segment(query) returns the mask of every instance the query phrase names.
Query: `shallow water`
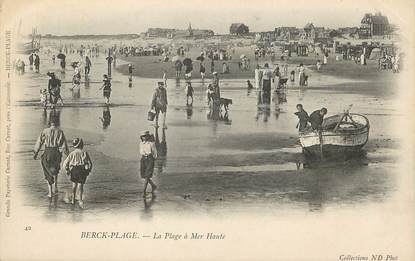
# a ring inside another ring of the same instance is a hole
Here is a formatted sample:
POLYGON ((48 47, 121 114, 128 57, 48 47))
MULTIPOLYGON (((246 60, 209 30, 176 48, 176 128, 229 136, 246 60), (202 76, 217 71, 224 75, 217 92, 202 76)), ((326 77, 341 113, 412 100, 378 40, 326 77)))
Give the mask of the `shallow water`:
MULTIPOLYGON (((383 125, 399 117, 393 107, 391 98, 352 94, 330 90, 288 88, 284 94, 274 94, 269 105, 259 104, 256 90, 248 92, 245 87, 245 80, 221 80, 222 97, 234 99, 227 120, 216 121, 208 120, 205 92, 209 79, 203 84, 199 79, 193 82, 195 93, 193 107, 186 106, 184 81, 168 80, 168 96, 167 131, 155 130, 146 119, 152 92, 158 80, 152 79, 132 78, 131 86, 128 77, 113 71, 113 91, 111 97, 112 106, 105 106, 100 89, 102 75, 106 69, 104 55, 93 59, 89 86, 81 85, 79 92, 70 91, 71 83, 63 83, 62 94, 65 105, 60 109, 60 124, 69 142, 76 137, 82 137, 95 165, 94 172, 88 177, 85 195, 86 209, 80 212, 63 202, 70 185, 64 173, 60 173, 60 194, 51 201, 46 198, 47 190, 39 162, 32 159, 31 151, 38 134, 47 125, 49 110, 45 111, 38 105, 40 87, 47 87, 46 71, 53 69, 63 82, 70 82, 72 71, 68 68, 65 75, 59 73, 58 62, 54 66, 46 56, 42 56, 41 75, 29 71, 17 80, 14 111, 15 144, 14 157, 17 167, 18 189, 24 197, 23 206, 33 209, 34 215, 41 215, 51 220, 70 220, 77 221, 102 219, 106 214, 127 213, 145 218, 164 214, 177 213, 217 215, 233 212, 249 212, 265 208, 271 211, 328 211, 349 206, 374 204, 388 199, 396 188, 395 174, 398 142, 383 125), (324 106, 332 114, 340 113, 353 103, 352 112, 368 115, 371 125, 369 142, 362 157, 344 162, 326 162, 313 168, 304 168, 300 163, 304 162, 297 137, 295 107, 296 103, 302 103, 309 113, 324 106), (147 129, 157 133, 158 145, 162 155, 156 163, 155 182, 159 185, 158 198, 143 200, 141 196, 143 183, 139 177, 138 135, 141 131, 147 129)), ((335 83, 344 83, 344 79, 318 77, 310 77, 310 86, 330 86, 335 83)), ((68 57, 68 63, 77 57, 68 57)), ((118 59, 118 67, 123 62, 118 59)))

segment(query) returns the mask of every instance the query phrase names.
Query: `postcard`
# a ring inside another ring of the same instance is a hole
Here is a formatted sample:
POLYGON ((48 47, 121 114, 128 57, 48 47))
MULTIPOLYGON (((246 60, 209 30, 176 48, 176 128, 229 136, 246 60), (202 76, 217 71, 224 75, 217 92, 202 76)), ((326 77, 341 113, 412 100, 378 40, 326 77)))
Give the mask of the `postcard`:
POLYGON ((1 101, 0 238, 0 261, 31 260, 180 260, 405 261, 415 260, 414 172, 414 23, 415 5, 413 1, 268 0, 258 1, 239 0, 99 1, 5 0, 0 3, 0 97, 1 101))

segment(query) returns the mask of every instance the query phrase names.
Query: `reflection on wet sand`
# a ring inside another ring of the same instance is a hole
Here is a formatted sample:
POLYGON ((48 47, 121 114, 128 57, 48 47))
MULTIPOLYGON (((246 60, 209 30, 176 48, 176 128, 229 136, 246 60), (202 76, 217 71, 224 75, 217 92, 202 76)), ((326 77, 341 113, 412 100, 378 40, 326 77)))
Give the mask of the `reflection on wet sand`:
POLYGON ((72 98, 75 100, 80 99, 81 97, 80 91, 80 87, 78 86, 75 87, 71 89, 72 94, 72 98))
POLYGON ((129 76, 128 80, 129 78, 129 82, 128 87, 131 88, 132 88, 132 76, 129 76))
POLYGON ((110 126, 111 122, 111 114, 109 106, 104 106, 103 108, 102 117, 99 117, 99 120, 100 118, 102 124, 102 128, 105 130, 110 126))
POLYGON ((158 154, 158 158, 155 161, 155 170, 156 168, 158 174, 160 174, 163 172, 163 168, 166 166, 167 152, 167 150, 166 129, 162 127, 161 134, 161 138, 160 140, 159 131, 159 127, 155 127, 154 133, 155 137, 155 143, 158 154))
POLYGON ((193 112, 193 106, 188 104, 187 106, 186 104, 186 111, 187 119, 191 120, 190 119, 192 118, 193 112))
POLYGON ((255 118, 257 122, 262 115, 263 119, 263 122, 268 122, 268 118, 270 117, 271 111, 270 105, 271 99, 270 93, 261 91, 258 91, 257 100, 257 114, 255 118))
POLYGON ((142 213, 141 217, 144 219, 149 219, 150 221, 153 217, 153 212, 152 207, 155 202, 155 195, 149 197, 147 197, 143 199, 143 206, 144 206, 141 212, 142 213))

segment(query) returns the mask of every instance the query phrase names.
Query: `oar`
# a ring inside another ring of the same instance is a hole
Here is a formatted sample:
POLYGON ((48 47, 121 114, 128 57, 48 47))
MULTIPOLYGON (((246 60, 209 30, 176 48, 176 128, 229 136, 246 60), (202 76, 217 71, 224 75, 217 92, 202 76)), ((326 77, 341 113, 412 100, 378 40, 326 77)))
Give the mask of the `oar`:
POLYGON ((336 132, 344 118, 349 114, 349 112, 351 109, 353 105, 354 104, 350 104, 348 108, 348 109, 345 110, 341 118, 337 124, 336 125, 333 131, 336 132))

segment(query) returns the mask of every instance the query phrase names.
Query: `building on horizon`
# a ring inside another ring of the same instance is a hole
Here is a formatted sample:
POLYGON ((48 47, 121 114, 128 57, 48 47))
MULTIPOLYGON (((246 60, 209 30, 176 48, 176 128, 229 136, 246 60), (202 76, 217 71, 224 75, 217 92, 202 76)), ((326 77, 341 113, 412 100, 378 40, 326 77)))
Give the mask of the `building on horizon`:
POLYGON ((374 36, 383 36, 389 34, 389 22, 387 17, 378 12, 379 13, 377 13, 373 15, 370 13, 366 13, 362 19, 361 22, 360 30, 359 34, 361 38, 370 38, 374 36))
POLYGON ((193 29, 191 25, 191 23, 190 22, 188 28, 184 30, 180 29, 162 28, 149 28, 145 34, 146 37, 151 38, 167 38, 171 39, 176 38, 198 38, 209 37, 214 36, 214 32, 213 30, 205 29, 193 29))

